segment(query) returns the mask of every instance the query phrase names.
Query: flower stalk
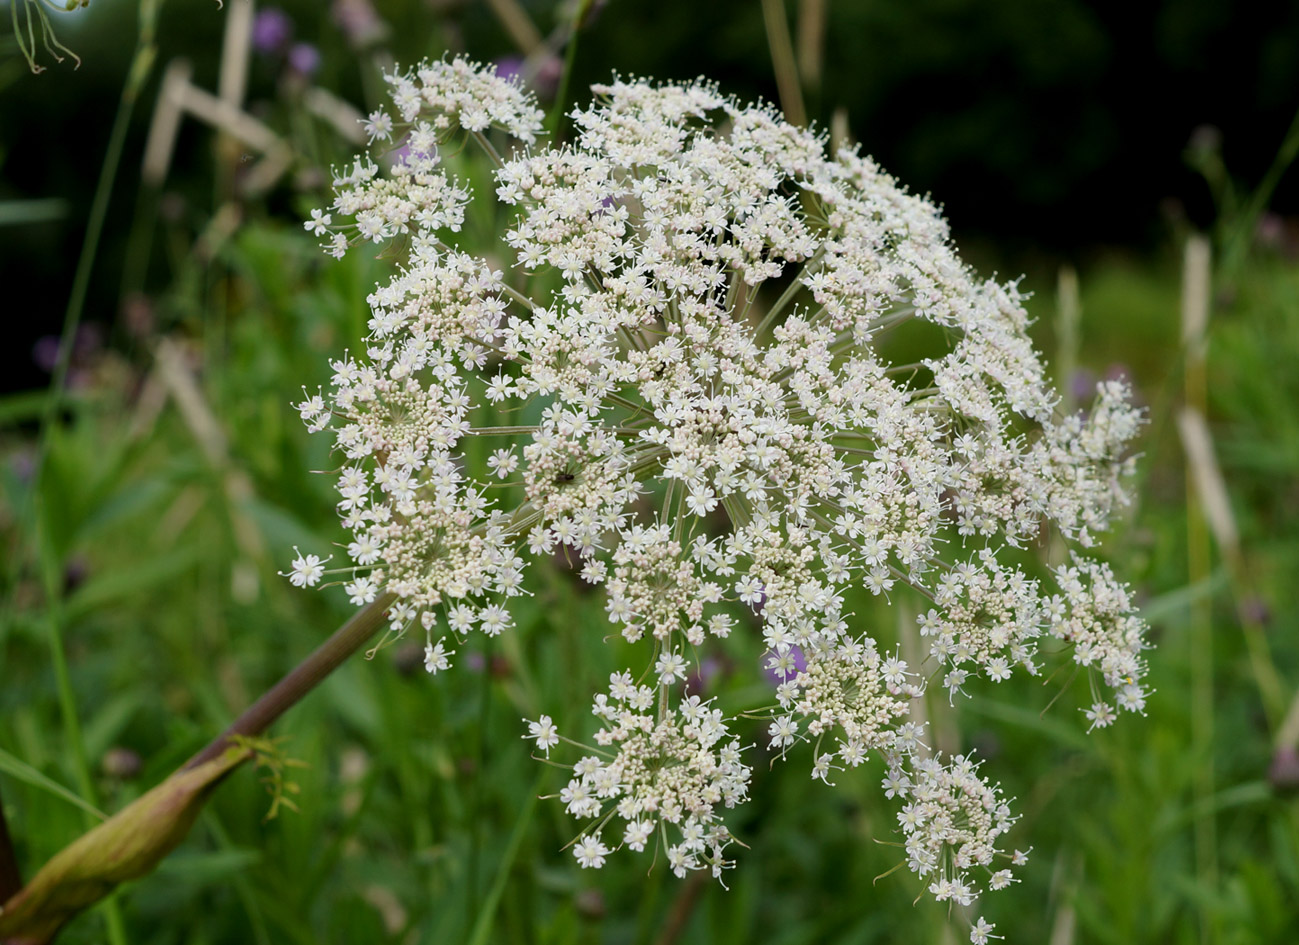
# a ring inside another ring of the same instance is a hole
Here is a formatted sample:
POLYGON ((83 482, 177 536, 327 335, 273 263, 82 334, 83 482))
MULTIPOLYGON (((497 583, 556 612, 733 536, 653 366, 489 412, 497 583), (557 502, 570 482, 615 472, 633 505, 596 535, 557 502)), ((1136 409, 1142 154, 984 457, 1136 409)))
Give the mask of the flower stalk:
POLYGON ((218 736, 182 766, 181 771, 193 769, 221 755, 228 747, 232 736, 256 736, 264 732, 287 711, 375 635, 383 625, 386 612, 394 599, 392 595, 385 594, 358 611, 329 638, 242 713, 218 736))

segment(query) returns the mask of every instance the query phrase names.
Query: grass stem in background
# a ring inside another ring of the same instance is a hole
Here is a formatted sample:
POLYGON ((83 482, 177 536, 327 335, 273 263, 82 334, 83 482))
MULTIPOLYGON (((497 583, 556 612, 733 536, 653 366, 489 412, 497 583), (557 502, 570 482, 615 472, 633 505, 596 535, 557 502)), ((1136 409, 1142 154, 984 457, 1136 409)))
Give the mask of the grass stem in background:
POLYGON ((1252 193, 1244 209, 1232 221, 1235 225, 1225 236, 1223 243, 1223 255, 1221 273, 1229 285, 1233 285, 1240 268, 1253 242, 1259 219, 1267 208, 1274 192, 1285 173, 1299 156, 1299 113, 1297 111, 1272 163, 1269 167, 1258 187, 1252 193))
POLYGON ((1177 418, 1191 484, 1195 490, 1204 521, 1226 566, 1238 622, 1245 642, 1251 670, 1270 729, 1275 733, 1281 725, 1286 703, 1283 685, 1272 658, 1264 626, 1248 604, 1255 598, 1249 567, 1245 559, 1226 484, 1217 460, 1210 428, 1202 413, 1188 406, 1183 408, 1177 418))
MULTIPOLYGON (((63 617, 59 584, 60 575, 55 562, 49 561, 44 567, 47 627, 60 711, 79 795, 88 805, 98 805, 97 794, 92 780, 76 703, 76 697, 68 666, 63 636, 63 617)), ((95 817, 86 812, 86 825, 94 825, 95 817)))
MULTIPOLYGON (((1196 762, 1195 793, 1199 813, 1195 822, 1194 841, 1197 878, 1207 892, 1217 887, 1217 841, 1213 799, 1215 779, 1213 751, 1214 715, 1213 617, 1211 596, 1204 596, 1192 601, 1188 642, 1190 649, 1192 742, 1196 762)), ((1197 235, 1188 240, 1185 250, 1182 292, 1182 338, 1185 361, 1184 394, 1187 408, 1203 414, 1207 407, 1206 338, 1210 304, 1210 247, 1206 238, 1197 235)), ((1211 578, 1212 565, 1208 531, 1194 481, 1194 471, 1188 468, 1186 485, 1188 577, 1192 587, 1211 578)), ((1207 912, 1201 915, 1201 942, 1209 943, 1215 932, 1207 912)))
POLYGON ((1056 365, 1056 378, 1062 397, 1061 408, 1067 414, 1073 413, 1077 405, 1073 382, 1077 367, 1080 342, 1079 327, 1081 320, 1081 306, 1078 273, 1072 265, 1064 265, 1059 268, 1057 279, 1057 309, 1056 328, 1057 342, 1056 365))
MULTIPOLYGON (((1060 267, 1057 277, 1056 360, 1055 374, 1058 388, 1061 393, 1060 410, 1067 415, 1072 415, 1078 407, 1074 389, 1074 379, 1077 371, 1080 342, 1079 326, 1081 321, 1081 306, 1078 274, 1074 267, 1066 264, 1060 267)), ((1047 561, 1054 566, 1065 565, 1068 560, 1068 550, 1062 535, 1053 531, 1047 550, 1047 561)))
POLYGON ((655 945, 676 945, 681 939, 694 912, 706 882, 705 874, 697 870, 684 881, 674 899, 669 913, 659 936, 655 941, 655 945))
POLYGON ((511 872, 520 850, 523 838, 534 813, 545 775, 544 768, 537 776, 512 830, 503 853, 500 858, 492 885, 476 914, 476 918, 469 941, 471 945, 484 945, 490 938, 497 910, 511 872))
POLYGON ((798 47, 798 65, 802 80, 808 90, 815 95, 820 89, 823 69, 825 36, 827 21, 826 14, 827 0, 799 0, 797 41, 798 47))
POLYGON ((763 15, 781 107, 787 120, 796 125, 806 126, 807 118, 799 76, 799 72, 792 45, 783 0, 762 0, 763 15))
POLYGON ((553 138, 558 139, 562 128, 570 84, 576 58, 580 31, 584 20, 591 6, 591 0, 579 0, 575 5, 566 43, 563 65, 554 101, 546 121, 546 128, 553 138))
POLYGON ((533 53, 543 44, 543 38, 528 12, 517 0, 487 0, 487 4, 507 34, 525 56, 533 53))

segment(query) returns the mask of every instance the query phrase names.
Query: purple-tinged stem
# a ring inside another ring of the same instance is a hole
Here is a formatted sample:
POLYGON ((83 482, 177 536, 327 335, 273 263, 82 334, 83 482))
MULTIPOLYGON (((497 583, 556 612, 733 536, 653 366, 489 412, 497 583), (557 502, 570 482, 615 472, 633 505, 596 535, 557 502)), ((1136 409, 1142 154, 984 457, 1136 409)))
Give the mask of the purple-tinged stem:
POLYGON ((372 637, 384 623, 387 610, 396 597, 386 593, 356 613, 328 639, 247 709, 223 732, 186 763, 182 770, 190 769, 220 755, 228 745, 229 737, 237 735, 254 736, 260 734, 372 637))

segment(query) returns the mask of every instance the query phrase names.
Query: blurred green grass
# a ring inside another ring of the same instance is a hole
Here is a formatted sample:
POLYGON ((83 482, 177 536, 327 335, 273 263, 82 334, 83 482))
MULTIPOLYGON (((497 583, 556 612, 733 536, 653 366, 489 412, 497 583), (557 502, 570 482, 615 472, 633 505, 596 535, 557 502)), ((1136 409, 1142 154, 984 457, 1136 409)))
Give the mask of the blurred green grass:
MULTIPOLYGON (((300 386, 324 382, 330 357, 362 343, 366 294, 384 265, 357 254, 338 264, 324 258, 283 208, 249 201, 234 231, 215 239, 202 212, 164 217, 158 239, 168 278, 148 301, 148 326, 83 359, 37 480, 32 476, 41 391, 0 398, 0 525, 6 605, 0 629, 0 790, 27 873, 86 828, 88 815, 32 772, 79 793, 75 748, 63 723, 48 642, 50 621, 61 626, 98 807, 115 811, 165 776, 348 615, 341 593, 297 592, 276 576, 295 544, 322 549, 338 538, 329 479, 311 472, 332 466, 323 437, 308 437, 289 405, 300 386), (202 407, 184 410, 155 367, 161 340, 171 339, 202 407), (42 562, 56 578, 54 605, 42 583, 42 562), (41 493, 39 521, 23 517, 41 493)), ((874 880, 895 865, 892 810, 880 798, 876 765, 839 775, 835 790, 809 780, 805 766, 756 763, 752 796, 734 824, 746 844, 726 888, 675 879, 647 856, 613 858, 601 873, 581 872, 564 848, 574 830, 558 804, 535 799, 562 786, 562 774, 531 760, 520 719, 546 711, 574 725, 617 658, 600 599, 560 566, 537 573, 536 594, 517 608, 517 632, 458 656, 456 672, 430 680, 409 643, 348 663, 274 729, 301 768, 299 811, 263 821, 270 800, 251 769, 225 782, 188 842, 154 875, 118 896, 130 943, 403 942, 947 942, 946 910, 924 900, 909 874, 874 880)), ((1080 370, 1096 375, 1123 369, 1150 410, 1136 504, 1108 545, 1117 570, 1138 588, 1154 628, 1149 715, 1085 737, 1074 692, 1044 711, 1057 690, 1021 679, 941 712, 941 724, 990 760, 1024 816, 1015 837, 1036 850, 1020 885, 981 904, 1009 942, 1280 944, 1299 940, 1299 782, 1269 773, 1275 749, 1246 655, 1229 578, 1219 565, 1205 583, 1188 585, 1185 461, 1173 418, 1183 382, 1179 333, 1180 247, 1172 237, 1160 255, 1099 257, 1081 266, 1080 370), (1213 607, 1213 739, 1209 755, 1193 750, 1190 606, 1199 599, 1213 607), (1196 871, 1194 835, 1207 820, 1217 829, 1216 880, 1196 871), (1212 763, 1216 793, 1197 797, 1197 776, 1212 763)), ((1299 267, 1282 249, 1252 244, 1239 270, 1220 282, 1209 339, 1210 418, 1253 580, 1251 597, 1289 697, 1296 677, 1299 405, 1299 267)), ((721 650, 710 692, 741 699, 763 683, 754 657, 738 646, 721 650)), ((1055 284, 1049 271, 1028 277, 1039 344, 1054 352, 1055 284)), ((855 606, 860 620, 888 638, 897 617, 868 597, 855 606)), ((63 942, 102 941, 103 919, 90 914, 70 926, 63 942)))

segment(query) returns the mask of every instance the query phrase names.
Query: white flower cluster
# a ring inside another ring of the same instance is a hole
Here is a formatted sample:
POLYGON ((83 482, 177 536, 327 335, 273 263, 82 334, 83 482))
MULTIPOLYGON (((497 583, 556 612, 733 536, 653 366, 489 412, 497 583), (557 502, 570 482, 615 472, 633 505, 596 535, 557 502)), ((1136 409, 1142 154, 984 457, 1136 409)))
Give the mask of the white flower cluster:
MULTIPOLYGON (((398 240, 404 268, 372 294, 368 348, 335 361, 331 387, 297 406, 311 430, 332 427, 342 466, 337 488, 351 566, 330 572, 316 555, 300 556, 289 576, 301 586, 340 572, 355 603, 394 593, 393 630, 423 627, 430 672, 449 666, 448 640, 507 630, 529 559, 567 553, 588 583, 605 586, 609 619, 644 657, 594 700, 600 727, 561 798, 583 824, 573 852, 583 867, 599 867, 614 848, 662 844, 674 871, 723 868, 729 836, 720 812, 744 800, 750 775, 721 710, 681 690, 696 650, 737 630, 746 609, 760 619, 762 660, 779 684, 765 718, 774 751, 811 741, 814 777, 879 755, 889 767, 886 792, 906 803, 901 822, 909 861, 940 899, 971 900, 1013 817, 969 759, 932 760, 910 713, 924 677, 939 673, 952 695, 977 676, 1001 682, 1018 666, 1035 673, 1041 643, 1061 640, 1124 710, 1143 710, 1142 625, 1108 567, 1080 555, 1055 574, 1058 595, 1008 558, 1047 530, 1086 549, 1124 498, 1125 451, 1140 423, 1122 384, 1104 384, 1089 415, 1059 417, 1015 288, 976 280, 953 253, 940 214, 851 150, 827 157, 824 140, 761 107, 742 106, 703 82, 661 85, 622 81, 595 87, 596 104, 574 112, 574 143, 501 156, 489 128, 532 144, 541 115, 519 88, 459 59, 391 78, 396 113, 375 112, 366 127, 393 152, 387 171, 366 157, 340 178, 334 207, 306 223, 336 253, 361 240, 398 240), (438 147, 461 147, 467 135, 497 164, 495 199, 511 220, 501 236, 516 265, 508 278, 456 242, 471 194, 446 174, 438 147), (911 667, 850 624, 851 589, 921 595, 932 604, 918 623, 929 648, 926 665, 911 667), (892 341, 924 321, 938 327, 947 347, 911 364, 890 359, 892 341)), ((561 737, 546 715, 527 735, 546 753, 561 737)), ((1106 724, 1115 713, 1093 681, 1092 725, 1106 724)), ((1010 882, 998 869, 987 885, 1010 882)))
MULTIPOLYGON (((629 672, 612 675, 609 695, 598 695, 593 711, 604 727, 593 736, 605 757, 595 754, 582 758, 574 767, 574 775, 560 796, 569 813, 598 826, 584 831, 573 851, 583 867, 601 866, 608 849, 600 838, 603 826, 616 816, 622 823, 621 843, 633 851, 641 852, 652 839, 673 829, 676 842, 666 845, 668 863, 676 875, 683 876, 690 870, 709 868, 716 877, 729 864, 723 854, 732 837, 714 809, 720 806, 731 808, 745 799, 751 769, 740 761, 740 743, 729 734, 722 712, 692 695, 664 713, 657 710, 657 689, 634 683, 629 672)), ((544 748, 543 731, 530 735, 544 748)))
MULTIPOLYGON (((517 139, 531 143, 541 129, 543 114, 515 82, 507 81, 462 56, 452 61, 427 61, 410 73, 389 75, 393 103, 402 123, 409 124, 412 148, 422 151, 428 134, 438 135, 456 126, 468 132, 481 132, 491 128, 501 129, 517 139)), ((368 123, 379 126, 379 132, 371 137, 385 137, 393 127, 390 116, 380 111, 368 123)))
POLYGON ((896 758, 884 783, 886 794, 907 800, 897 818, 905 838, 908 866, 921 877, 934 877, 928 888, 938 901, 950 900, 969 906, 979 894, 978 882, 969 875, 977 866, 988 872, 987 886, 992 889, 1002 889, 1014 881, 1010 868, 990 869, 999 856, 1009 865, 1026 862, 1026 854, 1017 851, 1009 855, 997 850, 996 842, 1015 821, 997 786, 988 784, 978 773, 978 766, 967 756, 955 756, 947 766, 932 757, 919 760, 904 772, 896 758))
MULTIPOLYGON (((1051 598, 1052 634, 1074 646, 1074 659, 1080 666, 1099 668, 1105 684, 1115 690, 1117 705, 1125 711, 1144 712, 1146 693, 1140 682, 1146 668, 1139 656, 1145 624, 1136 614, 1125 586, 1117 581, 1107 564, 1075 557, 1074 565, 1059 568, 1055 574, 1064 595, 1051 598)), ((1107 727, 1115 718, 1114 709, 1098 696, 1086 715, 1094 727, 1107 727)))
POLYGON ((828 782, 828 772, 836 759, 853 768, 863 763, 871 750, 896 751, 900 735, 894 723, 910 713, 910 700, 923 692, 921 686, 907 681, 907 666, 900 658, 882 658, 870 637, 857 640, 844 638, 830 646, 823 635, 811 650, 805 651, 804 667, 791 676, 790 654, 775 650, 768 667, 786 678, 777 686, 777 698, 786 715, 775 719, 770 728, 773 744, 782 749, 793 743, 799 724, 793 716, 803 719, 808 735, 816 739, 814 775, 828 782), (838 750, 824 755, 819 749, 824 737, 833 733, 838 750))
POLYGON ((319 236, 331 234, 326 250, 340 258, 350 245, 363 241, 379 243, 405 235, 427 236, 441 230, 458 231, 463 223, 463 210, 470 197, 440 170, 441 157, 437 146, 458 129, 478 136, 492 127, 503 130, 519 140, 534 142, 544 117, 530 97, 516 83, 507 81, 461 57, 451 62, 426 62, 412 73, 388 75, 397 118, 381 110, 370 115, 364 126, 371 142, 401 141, 401 148, 386 175, 368 154, 357 159, 349 170, 334 177, 335 198, 331 214, 315 210, 305 229, 319 236), (354 220, 352 224, 334 224, 333 215, 354 220))

